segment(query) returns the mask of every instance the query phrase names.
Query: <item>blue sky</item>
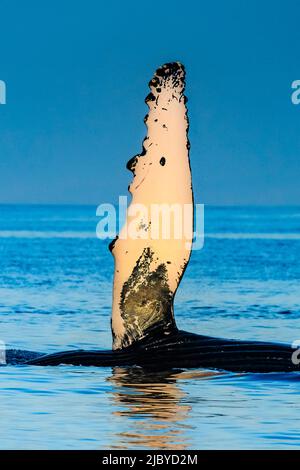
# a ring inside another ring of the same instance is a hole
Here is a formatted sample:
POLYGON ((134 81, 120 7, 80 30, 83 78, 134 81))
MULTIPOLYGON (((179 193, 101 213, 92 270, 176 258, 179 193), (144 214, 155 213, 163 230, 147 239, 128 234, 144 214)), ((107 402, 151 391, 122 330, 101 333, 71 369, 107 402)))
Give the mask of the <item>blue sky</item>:
POLYGON ((187 71, 187 89, 190 123, 191 161, 196 202, 208 204, 300 204, 300 107, 291 103, 291 82, 300 78, 300 3, 295 0, 270 2, 254 0, 185 1, 167 0, 163 2, 123 1, 105 2, 93 0, 79 1, 28 1, 1 0, 0 77, 7 84, 7 105, 0 105, 0 203, 89 203, 116 202, 119 194, 126 194, 130 173, 124 168, 128 158, 139 152, 146 131, 142 120, 148 109, 143 101, 148 92, 147 84, 154 70, 164 62, 178 60, 185 64, 187 71))

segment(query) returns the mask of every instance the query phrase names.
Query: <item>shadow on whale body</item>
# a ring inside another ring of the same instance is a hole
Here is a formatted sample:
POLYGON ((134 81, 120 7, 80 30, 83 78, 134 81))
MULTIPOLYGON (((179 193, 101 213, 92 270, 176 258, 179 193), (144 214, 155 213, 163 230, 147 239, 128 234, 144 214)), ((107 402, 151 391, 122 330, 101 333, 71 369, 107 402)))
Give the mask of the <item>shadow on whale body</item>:
MULTIPOLYGON (((204 336, 177 330, 173 305, 176 291, 190 259, 193 236, 193 211, 189 212, 187 221, 188 231, 181 239, 155 239, 146 236, 155 223, 153 219, 145 221, 143 214, 135 221, 138 237, 129 239, 123 236, 127 225, 132 219, 128 210, 124 227, 110 246, 115 261, 112 318, 113 349, 109 351, 99 350, 77 350, 47 354, 16 350, 7 350, 6 359, 8 364, 23 364, 41 366, 55 366, 61 364, 104 367, 140 366, 147 370, 170 370, 176 368, 200 368, 225 370, 237 372, 281 372, 300 371, 300 366, 292 361, 294 349, 287 345, 250 341, 230 340, 204 336)), ((152 203, 193 207, 192 183, 189 158, 188 121, 185 94, 185 69, 179 62, 166 64, 158 69, 149 84, 151 92, 145 99, 150 111, 144 120, 148 130, 141 153, 130 160, 127 165, 134 177, 129 189, 132 196, 131 204, 137 204, 149 209, 152 203)))

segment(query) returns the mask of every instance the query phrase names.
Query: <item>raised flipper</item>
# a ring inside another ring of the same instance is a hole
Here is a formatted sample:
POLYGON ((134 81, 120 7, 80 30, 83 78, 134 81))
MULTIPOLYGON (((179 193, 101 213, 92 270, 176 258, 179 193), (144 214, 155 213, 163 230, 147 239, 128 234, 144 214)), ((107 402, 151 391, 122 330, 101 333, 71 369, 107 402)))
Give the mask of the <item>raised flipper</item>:
POLYGON ((148 132, 143 144, 143 151, 128 162, 127 167, 135 176, 129 188, 133 198, 127 212, 126 222, 119 235, 110 245, 115 261, 112 319, 113 349, 121 349, 157 331, 169 334, 176 329, 173 310, 174 296, 190 257, 193 227, 193 198, 189 157, 188 124, 186 101, 184 94, 185 80, 184 68, 179 62, 166 64, 158 69, 149 84, 151 92, 145 99, 150 111, 145 119, 148 132))

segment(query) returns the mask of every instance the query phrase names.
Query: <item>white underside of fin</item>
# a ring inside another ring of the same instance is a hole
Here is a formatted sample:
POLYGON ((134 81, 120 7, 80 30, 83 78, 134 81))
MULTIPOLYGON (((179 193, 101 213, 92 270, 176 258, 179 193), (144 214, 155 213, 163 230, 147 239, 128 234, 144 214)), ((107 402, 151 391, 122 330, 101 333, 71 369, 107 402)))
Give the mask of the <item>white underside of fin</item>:
POLYGON ((134 174, 129 190, 132 195, 132 200, 127 212, 126 222, 113 244, 112 251, 115 261, 112 318, 113 348, 117 349, 125 347, 147 335, 147 332, 157 326, 167 334, 175 325, 173 310, 173 298, 190 256, 193 225, 193 196, 189 158, 188 125, 186 102, 184 95, 185 75, 183 66, 178 63, 170 63, 157 70, 149 85, 151 92, 145 100, 149 107, 149 112, 145 119, 148 132, 143 144, 143 152, 129 161, 128 166, 134 174), (162 227, 166 221, 166 207, 170 222, 169 231, 163 233, 162 227), (172 205, 178 216, 172 215, 172 210, 168 212, 172 205), (161 217, 156 216, 164 204, 161 217), (180 205, 182 218, 178 217, 180 205), (183 224, 180 231, 179 223, 183 224))

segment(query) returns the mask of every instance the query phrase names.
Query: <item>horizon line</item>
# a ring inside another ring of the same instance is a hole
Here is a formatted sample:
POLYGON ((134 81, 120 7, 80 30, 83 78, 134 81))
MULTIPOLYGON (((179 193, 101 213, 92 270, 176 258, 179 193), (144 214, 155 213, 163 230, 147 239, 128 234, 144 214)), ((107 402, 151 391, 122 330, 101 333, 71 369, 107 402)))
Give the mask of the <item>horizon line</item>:
MULTIPOLYGON (((268 203, 264 204, 256 203, 243 203, 237 204, 229 203, 221 204, 200 202, 205 206, 213 207, 218 208, 232 208, 234 207, 239 208, 243 207, 254 208, 267 208, 286 207, 295 208, 300 207, 300 203, 276 203, 272 204, 268 203)), ((75 207, 73 206, 82 207, 98 207, 100 203, 94 203, 68 202, 64 203, 48 202, 44 202, 40 203, 36 202, 0 202, 0 207, 9 206, 32 206, 65 207, 75 207)), ((117 205, 119 203, 113 202, 109 203, 113 205, 117 205)), ((131 199, 129 195, 128 198, 131 199)))

